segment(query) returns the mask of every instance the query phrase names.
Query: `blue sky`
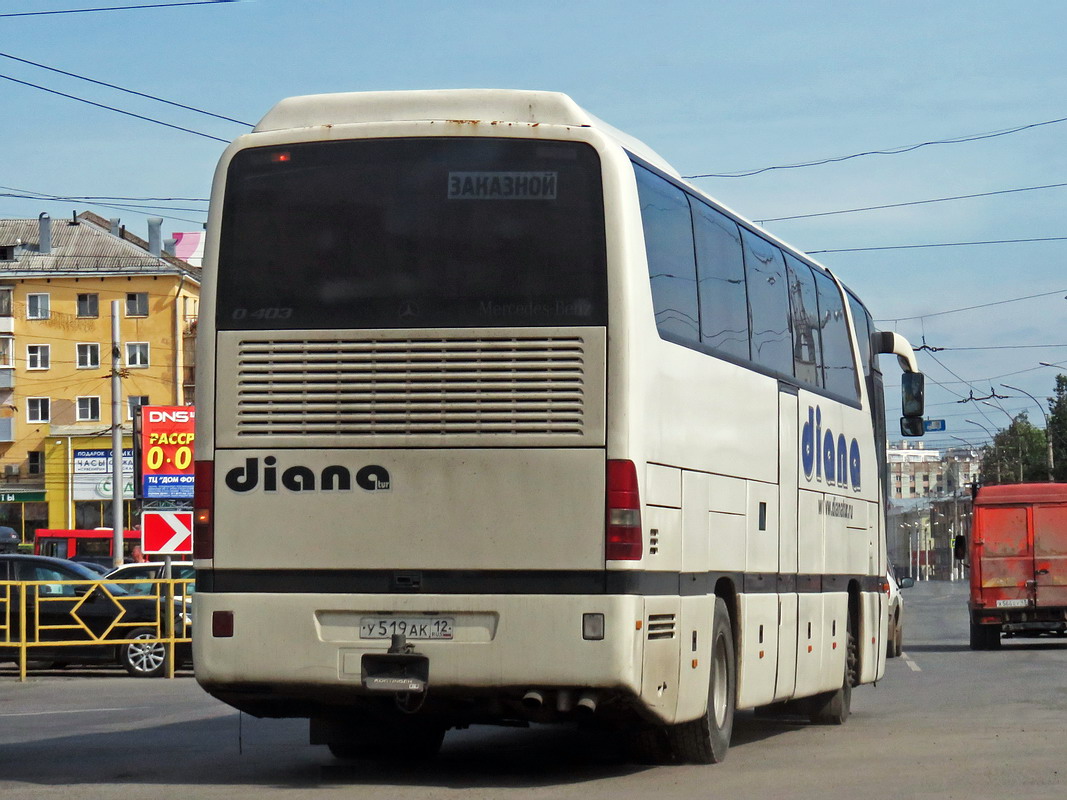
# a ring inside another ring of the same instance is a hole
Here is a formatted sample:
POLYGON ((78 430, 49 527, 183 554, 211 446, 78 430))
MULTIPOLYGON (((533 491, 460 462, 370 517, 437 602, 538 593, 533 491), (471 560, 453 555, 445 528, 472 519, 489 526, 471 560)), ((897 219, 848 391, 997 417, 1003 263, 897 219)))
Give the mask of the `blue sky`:
MULTIPOLYGON (((988 0, 869 2, 629 0, 393 2, 350 0, 252 0, 206 5, 40 16, 2 16, 24 12, 144 4, 168 0, 9 0, 0 3, 0 53, 254 123, 281 97, 319 92, 427 88, 501 87, 563 90, 596 115, 643 140, 686 175, 759 169, 1006 130, 1067 117, 1067 73, 1062 36, 1067 27, 1067 3, 1052 0, 1013 4, 988 0)), ((1067 365, 1067 240, 1023 243, 827 253, 815 255, 861 295, 883 327, 944 350, 919 355, 928 379, 928 416, 947 419, 948 434, 928 436, 927 446, 978 444, 992 431, 1023 409, 1040 425, 1042 416, 1029 398, 1000 386, 1009 383, 1043 399, 1052 393, 1057 370, 1038 366, 1041 361, 1067 365), (958 400, 992 393, 1013 396, 998 402, 1003 409, 958 400)), ((107 111, 0 79, 0 194, 205 198, 223 143, 107 111)), ((744 177, 696 179, 696 185, 740 213, 757 220, 1067 183, 1067 121, 990 138, 744 177)), ((1067 186, 889 209, 767 222, 766 228, 804 251, 1065 237, 1067 186)), ((0 57, 1 74, 228 140, 246 127, 156 103, 0 57)), ((147 216, 165 216, 164 233, 197 229, 205 214, 186 210, 137 212, 68 201, 0 197, 0 218, 62 217, 84 209, 116 217, 144 236, 147 216)), ((206 209, 202 202, 168 202, 182 209, 206 209)))

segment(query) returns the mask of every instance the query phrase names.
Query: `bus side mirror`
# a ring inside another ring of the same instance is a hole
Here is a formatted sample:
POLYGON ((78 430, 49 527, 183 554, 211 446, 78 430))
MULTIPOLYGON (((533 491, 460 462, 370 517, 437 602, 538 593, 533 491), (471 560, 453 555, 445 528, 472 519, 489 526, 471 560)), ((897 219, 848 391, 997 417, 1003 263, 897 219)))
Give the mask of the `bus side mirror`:
POLYGON ((922 417, 924 413, 924 375, 920 372, 903 372, 902 377, 902 414, 906 417, 922 417))
POLYGON ((902 399, 902 417, 900 421, 900 430, 902 435, 906 437, 918 437, 924 434, 923 416, 924 412, 924 375, 919 372, 903 372, 901 377, 902 399))
POLYGON ((900 418, 900 431, 902 436, 909 437, 918 437, 924 435, 924 425, 922 417, 909 417, 905 416, 900 418))
POLYGON ((912 588, 914 585, 914 579, 910 577, 906 577, 899 580, 899 588, 902 589, 912 588))
POLYGON ((959 535, 955 537, 953 544, 953 554, 955 559, 961 561, 966 558, 966 537, 962 535, 959 535))

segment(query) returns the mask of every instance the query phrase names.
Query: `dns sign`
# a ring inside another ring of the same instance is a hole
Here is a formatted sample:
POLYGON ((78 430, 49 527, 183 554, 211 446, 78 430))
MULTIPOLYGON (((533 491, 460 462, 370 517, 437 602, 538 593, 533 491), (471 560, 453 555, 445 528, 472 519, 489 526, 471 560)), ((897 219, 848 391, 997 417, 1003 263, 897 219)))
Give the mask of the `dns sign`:
POLYGON ((139 437, 142 498, 148 499, 184 499, 193 497, 193 453, 195 418, 195 409, 190 406, 168 407, 145 406, 141 409, 141 421, 139 437))

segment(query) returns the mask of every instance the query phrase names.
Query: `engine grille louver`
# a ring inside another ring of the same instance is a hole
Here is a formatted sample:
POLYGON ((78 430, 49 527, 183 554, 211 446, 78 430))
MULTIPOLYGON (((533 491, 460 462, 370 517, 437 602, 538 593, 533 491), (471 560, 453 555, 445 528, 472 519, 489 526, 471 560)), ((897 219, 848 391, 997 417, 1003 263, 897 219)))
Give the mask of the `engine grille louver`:
POLYGON ((647 623, 647 640, 668 639, 673 639, 675 635, 676 623, 676 618, 674 614, 650 614, 647 623))
POLYGON ((237 438, 255 436, 321 436, 348 437, 402 436, 408 438, 466 435, 512 437, 525 435, 584 436, 587 424, 589 349, 583 336, 538 336, 497 338, 424 338, 407 336, 370 338, 297 339, 268 338, 238 341, 235 421, 237 438))

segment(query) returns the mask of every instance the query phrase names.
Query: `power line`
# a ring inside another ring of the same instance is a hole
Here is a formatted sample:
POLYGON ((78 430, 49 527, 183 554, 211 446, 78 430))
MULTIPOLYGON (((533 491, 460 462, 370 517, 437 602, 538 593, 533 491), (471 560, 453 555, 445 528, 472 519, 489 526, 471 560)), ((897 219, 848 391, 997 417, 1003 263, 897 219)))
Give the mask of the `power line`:
POLYGON ((52 15, 58 15, 84 13, 161 8, 215 4, 237 2, 237 0, 188 0, 184 2, 144 4, 126 6, 102 7, 81 9, 55 10, 28 12, 16 12, 0 14, 0 18, 52 15))
POLYGON ((758 220, 759 224, 764 224, 770 222, 784 221, 845 214, 888 209, 968 199, 1055 188, 1067 187, 1067 183, 1052 184, 954 196, 924 200, 903 202, 815 213, 794 215, 758 220))
POLYGON ((917 352, 921 351, 938 352, 975 351, 1008 350, 1058 348, 1067 347, 1067 344, 1033 344, 1031 345, 1013 345, 991 346, 959 347, 937 347, 925 345, 913 349, 917 352))
POLYGON ((232 122, 250 127, 254 127, 253 123, 250 123, 187 105, 123 87, 31 61, 5 53, 0 52, 0 56, 12 60, 84 81, 169 105, 226 121, 232 122))
POLYGON ((812 250, 804 250, 809 254, 818 254, 852 252, 879 251, 947 247, 978 246, 1004 244, 1061 241, 1067 240, 1067 236, 1063 237, 1042 237, 983 241, 934 243, 907 245, 883 246, 812 250))
POLYGON ((896 322, 926 319, 930 317, 944 315, 1000 305, 1064 293, 1067 289, 1063 289, 1021 297, 997 301, 966 307, 937 312, 933 312, 929 314, 906 317, 882 319, 874 320, 877 322, 896 322))
POLYGON ((1067 122, 1067 117, 1026 124, 1003 130, 923 142, 915 144, 876 150, 869 150, 842 156, 789 164, 764 167, 750 170, 722 173, 711 173, 683 176, 685 179, 708 178, 732 178, 753 176, 769 171, 802 168, 840 162, 861 157, 876 155, 896 155, 935 145, 957 144, 1004 136, 1039 127, 1067 122))
POLYGON ((206 198, 172 197, 138 197, 116 196, 74 196, 58 195, 47 193, 35 192, 31 190, 26 190, 16 187, 0 186, 0 189, 16 192, 23 192, 40 197, 73 201, 103 200, 122 201, 136 201, 140 202, 155 201, 206 202, 210 201, 206 198))
POLYGON ((0 74, 0 78, 13 82, 100 108, 160 125, 173 129, 189 133, 226 144, 231 141, 191 129, 171 124, 152 118, 102 104, 35 84, 17 79, 7 75, 0 74))
MULTIPOLYGON (((148 211, 158 210, 163 211, 181 211, 207 214, 207 209, 183 207, 150 205, 138 203, 115 203, 104 207, 122 209, 148 211)), ((33 194, 0 193, 0 197, 14 199, 31 199, 52 202, 68 202, 83 199, 60 196, 45 196, 33 194)), ((90 203, 94 205, 104 205, 96 203, 90 203)))

